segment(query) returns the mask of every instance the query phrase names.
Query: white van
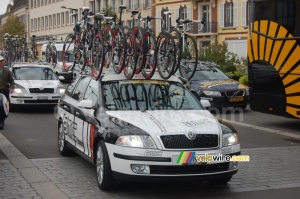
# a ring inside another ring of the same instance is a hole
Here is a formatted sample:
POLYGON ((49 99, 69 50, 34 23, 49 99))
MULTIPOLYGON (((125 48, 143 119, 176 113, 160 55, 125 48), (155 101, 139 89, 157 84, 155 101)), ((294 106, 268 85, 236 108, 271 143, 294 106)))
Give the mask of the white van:
MULTIPOLYGON (((58 75, 64 76, 66 81, 74 79, 73 78, 74 74, 77 75, 80 73, 80 72, 79 68, 75 66, 72 73, 72 71, 65 71, 64 66, 63 68, 62 57, 63 43, 56 43, 53 45, 55 45, 57 52, 57 64, 52 66, 54 71, 58 75)), ((47 44, 43 44, 41 50, 42 54, 41 59, 42 61, 46 62, 46 50, 47 44)), ((74 61, 74 56, 70 57, 69 56, 68 65, 72 65, 74 61)))

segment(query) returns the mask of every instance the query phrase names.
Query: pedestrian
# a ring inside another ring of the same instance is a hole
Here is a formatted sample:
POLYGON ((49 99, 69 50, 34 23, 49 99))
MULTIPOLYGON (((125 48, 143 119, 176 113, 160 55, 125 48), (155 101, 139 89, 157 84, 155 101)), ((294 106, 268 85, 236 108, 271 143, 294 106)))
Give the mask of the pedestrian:
MULTIPOLYGON (((0 93, 4 94, 9 102, 10 102, 10 99, 9 94, 13 92, 14 85, 14 81, 12 76, 12 72, 6 67, 4 67, 4 61, 5 61, 4 57, 0 56, 0 93)), ((5 118, 0 117, 0 129, 3 129, 4 125, 5 118)))

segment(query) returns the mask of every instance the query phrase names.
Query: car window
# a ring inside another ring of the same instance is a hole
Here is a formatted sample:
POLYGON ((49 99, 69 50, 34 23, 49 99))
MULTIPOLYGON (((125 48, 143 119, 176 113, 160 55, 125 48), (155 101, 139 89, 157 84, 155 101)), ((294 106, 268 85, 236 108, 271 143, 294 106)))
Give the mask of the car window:
POLYGON ((55 74, 52 69, 48 68, 38 67, 31 67, 25 68, 27 67, 24 67, 20 68, 14 68, 13 71, 14 78, 18 80, 57 80, 57 78, 55 74))
POLYGON ((86 76, 82 77, 79 81, 79 82, 76 87, 71 97, 77 100, 79 100, 83 98, 85 92, 84 91, 86 90, 87 86, 89 83, 91 79, 90 77, 86 76))
POLYGON ((104 82, 102 88, 104 99, 105 105, 108 110, 186 110, 203 109, 200 104, 186 88, 181 84, 177 82, 160 81, 152 80, 131 80, 129 81, 119 81, 104 82))
POLYGON ((78 77, 72 81, 69 85, 66 90, 65 95, 71 96, 75 87, 78 82, 78 80, 81 78, 78 77))
POLYGON ((200 66, 199 68, 198 66, 194 75, 191 80, 194 81, 203 81, 224 80, 229 79, 223 72, 216 68, 211 66, 200 66))
POLYGON ((94 108, 97 103, 98 103, 99 89, 98 84, 99 86, 99 82, 93 79, 90 82, 90 84, 88 86, 83 99, 87 100, 91 100, 94 108))

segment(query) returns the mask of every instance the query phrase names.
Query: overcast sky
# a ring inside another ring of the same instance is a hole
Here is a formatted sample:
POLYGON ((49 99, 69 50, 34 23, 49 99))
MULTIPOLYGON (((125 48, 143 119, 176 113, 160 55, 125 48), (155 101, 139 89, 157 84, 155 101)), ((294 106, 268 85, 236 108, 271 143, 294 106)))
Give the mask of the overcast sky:
POLYGON ((8 4, 10 0, 0 0, 0 14, 4 14, 6 10, 8 4))

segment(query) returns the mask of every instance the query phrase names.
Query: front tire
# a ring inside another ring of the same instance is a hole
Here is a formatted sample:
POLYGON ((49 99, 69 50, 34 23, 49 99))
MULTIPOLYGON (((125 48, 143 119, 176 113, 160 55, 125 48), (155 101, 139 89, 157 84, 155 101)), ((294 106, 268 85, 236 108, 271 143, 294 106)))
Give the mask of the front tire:
POLYGON ((64 156, 68 156, 72 155, 72 151, 66 146, 65 136, 63 122, 62 120, 59 120, 58 125, 58 147, 60 154, 64 156))
POLYGON ((98 185, 101 190, 109 190, 115 187, 115 181, 112 175, 111 167, 110 162, 108 155, 107 149, 103 140, 99 141, 101 142, 98 142, 96 154, 96 165, 97 179, 98 185))

